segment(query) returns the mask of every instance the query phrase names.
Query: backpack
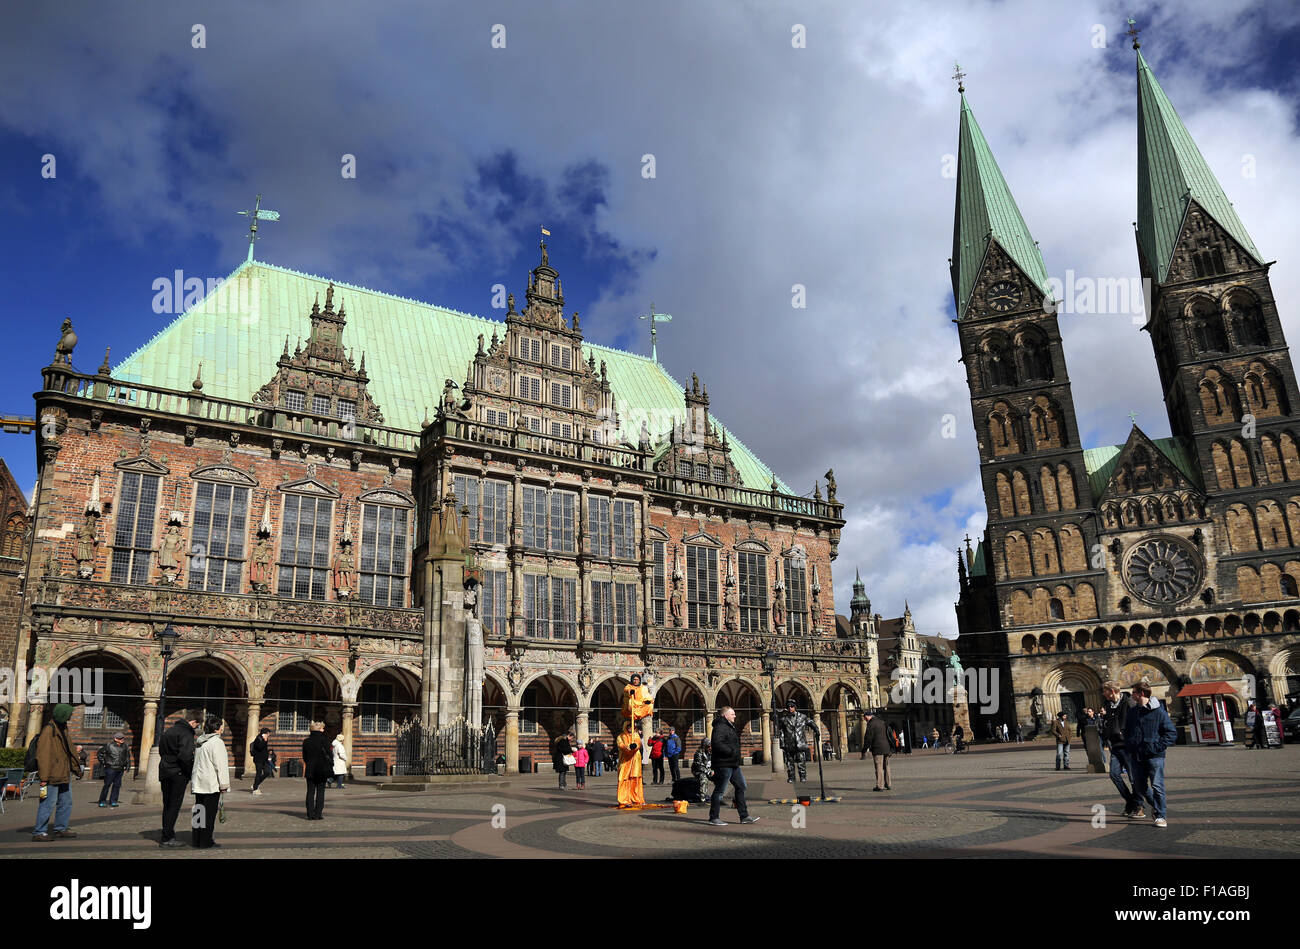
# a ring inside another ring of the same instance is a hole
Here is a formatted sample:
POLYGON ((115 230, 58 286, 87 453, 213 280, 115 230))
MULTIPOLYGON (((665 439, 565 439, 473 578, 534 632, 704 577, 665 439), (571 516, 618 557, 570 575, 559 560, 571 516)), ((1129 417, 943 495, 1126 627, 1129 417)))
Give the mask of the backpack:
POLYGON ((25 774, 40 770, 37 759, 37 745, 40 737, 39 733, 36 737, 32 739, 27 749, 24 765, 25 774))

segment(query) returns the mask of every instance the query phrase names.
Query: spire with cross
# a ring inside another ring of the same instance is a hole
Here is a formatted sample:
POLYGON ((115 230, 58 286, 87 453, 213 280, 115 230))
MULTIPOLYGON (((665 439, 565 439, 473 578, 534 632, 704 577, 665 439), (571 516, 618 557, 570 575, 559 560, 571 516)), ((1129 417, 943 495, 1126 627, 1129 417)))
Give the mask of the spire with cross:
POLYGON ((1138 39, 1138 35, 1140 31, 1136 26, 1136 20, 1130 16, 1127 20, 1128 29, 1125 34, 1132 38, 1132 48, 1136 50, 1140 49, 1140 43, 1138 39))
POLYGON ((964 94, 964 79, 967 74, 962 71, 959 63, 954 62, 954 67, 955 71, 952 78, 958 82, 958 90, 959 94, 964 94))

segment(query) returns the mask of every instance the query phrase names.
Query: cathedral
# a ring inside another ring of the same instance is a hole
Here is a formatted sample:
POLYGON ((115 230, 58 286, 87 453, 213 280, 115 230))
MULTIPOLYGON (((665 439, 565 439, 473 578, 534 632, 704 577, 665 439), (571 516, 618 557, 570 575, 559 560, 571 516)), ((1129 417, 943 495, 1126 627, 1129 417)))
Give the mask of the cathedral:
POLYGON ((1146 286, 1146 323, 1169 419, 1169 436, 1132 427, 1124 444, 1089 448, 1082 445, 1047 268, 962 90, 957 189, 951 273, 962 359, 967 376, 987 510, 987 530, 976 548, 959 552, 959 646, 967 663, 1003 670, 1001 709, 990 718, 1040 731, 1061 708, 1075 721, 1081 707, 1098 707, 1102 682, 1147 679, 1190 741, 1222 740, 1252 700, 1294 705, 1300 681, 1300 396, 1269 279, 1270 263, 1258 249, 1134 41, 1137 58, 1137 265, 1146 286))
MULTIPOLYGON (((673 724, 690 752, 708 734, 712 709, 732 705, 749 755, 770 748, 772 702, 794 697, 844 749, 875 689, 866 640, 836 626, 831 573, 845 519, 832 471, 806 495, 796 494, 715 417, 706 384, 675 382, 657 360, 589 343, 543 242, 519 302, 512 293, 503 321, 482 318, 249 259, 136 352, 87 372, 74 366, 75 331, 67 320, 36 397, 38 475, 22 605, 9 655, 45 670, 103 669, 103 706, 78 708, 69 730, 90 748, 123 729, 141 766, 160 718, 198 707, 228 720, 236 761, 250 768, 249 741, 265 726, 282 761, 297 757, 310 721, 343 735, 354 770, 400 770, 398 735, 414 721, 438 730, 462 722, 489 727, 507 768, 549 765, 553 739, 567 730, 609 741, 618 727, 622 688, 640 672, 654 691, 657 724, 673 724)), ((43 706, 14 701, 10 745, 39 728, 43 706)))

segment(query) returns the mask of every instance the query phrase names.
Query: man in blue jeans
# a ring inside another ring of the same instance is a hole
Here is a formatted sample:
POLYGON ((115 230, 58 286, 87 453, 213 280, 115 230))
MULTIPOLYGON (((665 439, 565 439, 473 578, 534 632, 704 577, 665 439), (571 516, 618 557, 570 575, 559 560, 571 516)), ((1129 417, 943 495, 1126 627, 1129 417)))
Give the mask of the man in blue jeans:
POLYGON ((742 825, 756 822, 760 819, 749 815, 746 800, 746 784, 741 768, 741 745, 739 733, 734 724, 735 714, 733 707, 724 706, 714 722, 711 739, 714 788, 710 803, 709 824, 716 826, 725 826, 726 822, 720 819, 720 809, 723 795, 729 783, 735 790, 734 799, 742 825))
POLYGON ((81 766, 67 735, 66 725, 73 713, 72 705, 60 703, 53 708, 52 717, 39 734, 36 751, 38 776, 40 784, 40 798, 32 840, 39 842, 51 841, 49 823, 53 811, 53 838, 75 838, 77 834, 69 829, 72 801, 70 794, 70 776, 81 774, 81 766))
POLYGON ((1143 682, 1133 686, 1132 692, 1136 705, 1128 711, 1124 733, 1125 747, 1130 758, 1134 797, 1152 804, 1156 827, 1166 827, 1166 800, 1164 782, 1165 751, 1177 741, 1177 732, 1164 707, 1153 703, 1151 687, 1143 682))

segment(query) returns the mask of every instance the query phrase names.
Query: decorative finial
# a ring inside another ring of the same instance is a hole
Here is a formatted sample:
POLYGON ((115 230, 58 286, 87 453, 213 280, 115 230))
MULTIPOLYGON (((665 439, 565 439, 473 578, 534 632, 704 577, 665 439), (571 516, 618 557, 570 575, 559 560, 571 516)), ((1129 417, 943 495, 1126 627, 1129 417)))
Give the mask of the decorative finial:
POLYGON ((1141 31, 1135 26, 1136 22, 1134 18, 1128 17, 1127 22, 1129 28, 1126 32, 1126 35, 1130 36, 1132 40, 1132 47, 1135 51, 1140 49, 1140 43, 1138 39, 1138 35, 1141 31))
POLYGON ((283 353, 283 357, 287 358, 289 355, 289 336, 287 333, 285 340, 284 348, 283 353))
POLYGON ((203 385, 201 380, 202 362, 199 361, 196 376, 192 384, 193 389, 197 391, 202 389, 203 385))
POLYGON ((1131 420, 1132 424, 1136 425, 1136 420, 1137 416, 1134 411, 1130 411, 1129 416, 1131 420))
POLYGON ((320 311, 319 300, 319 292, 316 292, 314 302, 312 308, 312 313, 317 315, 320 311))
POLYGON ((964 79, 967 74, 962 71, 959 63, 954 62, 955 71, 952 78, 958 81, 958 90, 959 94, 964 94, 964 79))

